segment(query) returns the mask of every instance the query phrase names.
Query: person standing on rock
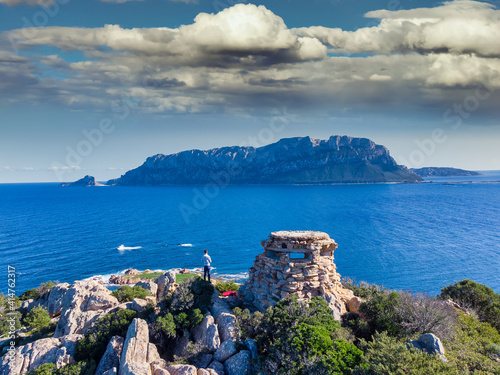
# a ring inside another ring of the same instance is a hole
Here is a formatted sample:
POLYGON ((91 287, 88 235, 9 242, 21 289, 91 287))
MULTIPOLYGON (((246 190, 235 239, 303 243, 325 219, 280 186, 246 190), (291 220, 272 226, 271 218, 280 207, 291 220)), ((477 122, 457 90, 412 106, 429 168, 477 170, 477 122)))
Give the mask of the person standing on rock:
POLYGON ((210 272, 211 268, 210 266, 212 261, 210 256, 208 254, 208 250, 204 250, 204 254, 202 258, 202 262, 204 266, 204 280, 206 281, 208 274, 208 280, 210 283, 210 272))

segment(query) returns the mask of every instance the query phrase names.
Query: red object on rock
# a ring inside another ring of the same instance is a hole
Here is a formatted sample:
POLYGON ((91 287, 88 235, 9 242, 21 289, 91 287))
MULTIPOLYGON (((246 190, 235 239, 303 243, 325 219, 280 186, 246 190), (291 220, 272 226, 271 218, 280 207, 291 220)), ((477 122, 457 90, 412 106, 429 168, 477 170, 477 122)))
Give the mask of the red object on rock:
POLYGON ((231 296, 235 296, 238 294, 234 291, 226 291, 228 292, 223 292, 222 296, 225 297, 231 296))

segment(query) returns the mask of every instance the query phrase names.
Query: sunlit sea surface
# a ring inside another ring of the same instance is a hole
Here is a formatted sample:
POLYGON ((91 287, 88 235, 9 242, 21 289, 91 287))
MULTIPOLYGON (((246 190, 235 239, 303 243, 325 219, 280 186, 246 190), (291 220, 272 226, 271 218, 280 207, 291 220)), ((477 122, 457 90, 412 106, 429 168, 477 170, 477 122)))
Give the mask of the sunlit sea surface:
POLYGON ((203 250, 208 248, 216 273, 243 280, 256 255, 262 252, 261 242, 274 230, 315 230, 327 232, 340 245, 335 252, 335 262, 342 276, 384 285, 388 287, 437 294, 443 286, 467 278, 483 283, 500 292, 500 182, 500 171, 490 171, 479 177, 447 178, 430 178, 434 183, 300 186, 279 186, 179 187, 121 187, 65 188, 52 184, 0 184, 0 254, 4 268, 2 291, 7 291, 7 265, 15 267, 17 272, 16 290, 18 294, 47 280, 67 282, 99 275, 118 274, 128 268, 147 269, 200 268, 203 250))

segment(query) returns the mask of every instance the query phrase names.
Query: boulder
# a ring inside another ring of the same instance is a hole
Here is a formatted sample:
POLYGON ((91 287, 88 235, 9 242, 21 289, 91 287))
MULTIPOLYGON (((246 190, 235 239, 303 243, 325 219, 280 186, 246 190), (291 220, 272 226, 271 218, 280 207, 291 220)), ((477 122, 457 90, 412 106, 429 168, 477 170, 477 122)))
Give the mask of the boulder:
POLYGON ((192 363, 195 367, 200 368, 205 368, 209 366, 213 359, 213 355, 208 353, 204 353, 206 354, 199 354, 192 363))
POLYGON ((49 314, 52 317, 60 315, 62 311, 64 297, 71 285, 67 283, 60 283, 51 288, 47 298, 46 307, 49 314))
POLYGON ((216 321, 222 313, 232 314, 232 311, 227 303, 223 298, 219 297, 219 295, 217 291, 215 291, 213 296, 212 297, 212 301, 213 303, 211 307, 210 306, 210 311, 215 319, 216 321))
POLYGON ((206 315, 200 324, 193 328, 192 332, 195 342, 199 344, 212 350, 216 350, 220 345, 220 341, 218 329, 217 325, 215 323, 213 316, 209 315, 206 315))
POLYGON ((130 268, 132 269, 127 269, 124 273, 125 275, 129 275, 133 276, 140 275, 141 273, 141 272, 135 269, 130 268))
POLYGON ((135 318, 129 326, 127 332, 126 338, 124 343, 120 361, 120 375, 126 365, 138 362, 143 362, 147 363, 149 347, 149 331, 148 326, 145 320, 137 318, 135 318))
POLYGON ((151 371, 154 373, 157 369, 165 369, 168 367, 168 363, 163 359, 159 358, 161 359, 158 359, 151 361, 150 362, 151 371))
POLYGON ((0 365, 0 374, 22 374, 36 369, 43 364, 48 363, 56 363, 58 359, 67 354, 68 353, 59 351, 61 344, 60 340, 55 338, 44 338, 16 348, 14 351, 10 352, 2 357, 2 361, 0 365))
POLYGON ((256 342, 252 339, 246 339, 244 342, 245 345, 248 349, 250 351, 251 359, 254 360, 258 359, 258 348, 256 342))
POLYGON ((165 369, 159 368, 154 371, 153 375, 172 375, 165 369))
POLYGON ((156 297, 157 295, 157 301, 160 302, 163 298, 167 296, 168 294, 174 287, 176 277, 174 276, 176 275, 174 271, 167 271, 156 280, 157 286, 158 284, 157 292, 156 297))
POLYGON ((118 305, 118 300, 112 296, 110 291, 96 281, 92 280, 90 281, 76 281, 66 292, 63 298, 62 305, 61 317, 57 325, 54 337, 60 337, 76 333, 79 334, 84 334, 99 317, 106 313, 106 310, 114 306, 118 305))
POLYGON ((140 281, 136 283, 136 286, 139 286, 149 291, 151 295, 156 296, 157 294, 158 289, 158 285, 154 282, 152 281, 140 281))
POLYGON ((139 312, 143 310, 147 307, 148 303, 148 301, 144 299, 135 298, 132 302, 132 304, 130 308, 132 310, 139 312))
POLYGON ((125 364, 120 372, 120 375, 151 375, 151 370, 150 365, 146 362, 135 362, 133 363, 129 363, 125 364))
POLYGON ((107 346, 106 350, 96 370, 95 375, 102 375, 112 368, 119 368, 120 359, 122 352, 124 341, 123 337, 117 336, 113 336, 109 342, 107 346))
POLYGON ((215 360, 208 366, 208 370, 212 370, 218 375, 225 375, 224 366, 223 364, 216 360, 215 360))
POLYGON ((61 368, 67 365, 67 364, 75 362, 73 356, 68 353, 67 348, 63 346, 63 347, 59 348, 55 356, 55 362, 56 368, 60 369, 61 368))
POLYGON ((409 341, 409 344, 413 345, 416 348, 425 352, 429 354, 435 354, 442 360, 446 361, 445 352, 444 346, 441 341, 436 335, 428 333, 429 334, 424 334, 420 336, 418 340, 409 341))
POLYGON ((72 356, 74 356, 75 355, 76 347, 77 342, 82 339, 85 335, 77 334, 72 334, 70 335, 64 336, 59 339, 62 344, 66 349, 68 354, 72 356))
POLYGON ((214 355, 214 359, 219 362, 223 363, 224 362, 230 357, 234 355, 237 351, 235 343, 230 339, 229 339, 225 341, 224 341, 217 350, 214 355))
POLYGON ((149 343, 147 358, 147 362, 151 363, 155 361, 157 361, 161 359, 156 346, 155 344, 149 343))
POLYGON ((227 375, 250 375, 251 373, 250 352, 246 350, 243 350, 228 359, 224 363, 224 368, 227 375))
POLYGON ((197 375, 197 371, 196 367, 189 365, 172 365, 167 367, 167 371, 172 375, 197 375))
POLYGON ((236 317, 231 313, 222 312, 217 317, 216 321, 218 325, 218 332, 220 336, 220 339, 222 342, 231 339, 235 339, 237 332, 236 317))

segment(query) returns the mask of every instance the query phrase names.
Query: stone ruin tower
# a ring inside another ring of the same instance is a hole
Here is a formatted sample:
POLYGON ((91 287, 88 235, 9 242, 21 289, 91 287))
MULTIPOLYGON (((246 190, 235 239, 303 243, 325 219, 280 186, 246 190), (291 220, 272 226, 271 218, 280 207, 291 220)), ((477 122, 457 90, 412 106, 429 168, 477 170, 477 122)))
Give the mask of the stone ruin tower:
POLYGON ((264 252, 256 257, 253 267, 249 271, 249 277, 242 289, 242 293, 246 299, 260 309, 264 310, 281 299, 286 298, 294 294, 301 300, 319 295, 327 301, 337 320, 346 310, 346 305, 354 296, 352 291, 342 288, 340 281, 340 274, 336 273, 333 254, 338 244, 325 233, 313 231, 280 231, 270 233, 269 239, 261 242, 264 252))

